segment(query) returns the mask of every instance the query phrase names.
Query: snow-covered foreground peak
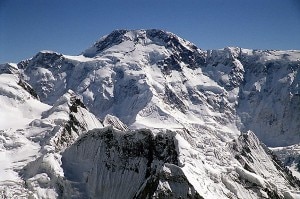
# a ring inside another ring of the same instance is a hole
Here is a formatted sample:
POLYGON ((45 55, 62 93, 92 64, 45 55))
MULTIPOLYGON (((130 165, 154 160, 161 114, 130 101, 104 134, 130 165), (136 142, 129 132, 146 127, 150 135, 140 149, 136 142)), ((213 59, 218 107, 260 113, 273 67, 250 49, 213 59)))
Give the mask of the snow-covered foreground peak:
POLYGON ((221 152, 213 146, 201 148, 207 153, 199 152, 200 147, 186 140, 187 132, 180 131, 174 132, 168 131, 160 132, 154 135, 148 130, 140 130, 124 133, 108 128, 89 132, 82 137, 72 146, 65 151, 62 156, 62 166, 65 176, 64 183, 69 185, 71 189, 63 193, 63 197, 84 198, 180 198, 279 198, 292 196, 298 194, 284 188, 288 187, 292 189, 298 187, 299 182, 282 167, 268 154, 252 132, 244 135, 223 146, 221 152))
MULTIPOLYGON (((299 190, 299 182, 265 145, 261 144, 258 138, 269 146, 285 146, 300 143, 299 128, 299 85, 300 51, 266 51, 244 49, 232 47, 216 50, 201 50, 191 43, 169 32, 153 29, 151 30, 117 30, 102 38, 79 56, 70 56, 50 51, 42 51, 32 58, 16 64, 6 64, 0 65, 1 102, 0 107, 6 114, 13 110, 13 114, 0 121, 1 151, 7 162, 1 169, 9 172, 4 179, 0 179, 0 195, 40 198, 180 198, 296 198, 299 190), (22 122, 17 129, 10 122, 15 118, 22 122), (6 183, 11 176, 12 183, 6 183), (28 155, 13 156, 18 153, 28 155), (30 113, 22 114, 24 110, 30 113)), ((287 150, 277 150, 283 160, 287 150)))

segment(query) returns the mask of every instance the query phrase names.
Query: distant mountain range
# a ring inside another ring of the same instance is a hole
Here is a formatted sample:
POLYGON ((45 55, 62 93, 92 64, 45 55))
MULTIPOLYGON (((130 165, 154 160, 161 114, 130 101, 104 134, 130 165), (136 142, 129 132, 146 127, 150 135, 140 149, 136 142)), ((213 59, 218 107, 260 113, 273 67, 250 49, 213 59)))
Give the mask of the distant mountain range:
POLYGON ((300 198, 300 144, 300 50, 281 51, 269 50, 254 50, 232 47, 216 50, 201 50, 193 44, 169 32, 153 29, 149 30, 115 30, 110 34, 101 38, 92 46, 77 56, 71 56, 49 51, 38 52, 34 57, 16 64, 8 63, 0 65, 0 161, 0 195, 4 198, 101 198, 105 199, 166 198, 300 198))

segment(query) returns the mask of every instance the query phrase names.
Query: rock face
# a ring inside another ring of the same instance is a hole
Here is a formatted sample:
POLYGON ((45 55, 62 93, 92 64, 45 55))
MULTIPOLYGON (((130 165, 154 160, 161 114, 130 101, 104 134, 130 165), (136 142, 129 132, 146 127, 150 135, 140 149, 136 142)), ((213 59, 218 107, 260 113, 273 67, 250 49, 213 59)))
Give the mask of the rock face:
POLYGON ((297 167, 298 155, 297 145, 300 141, 299 86, 300 51, 262 51, 228 47, 221 50, 201 50, 191 43, 169 32, 154 29, 150 30, 117 30, 102 38, 78 56, 69 56, 49 51, 40 52, 31 59, 15 64, 0 64, 0 109, 14 113, 6 117, 0 113, 0 118, 6 118, 6 122, 15 118, 20 121, 16 129, 7 122, 0 123, 2 157, 8 157, 0 169, 9 171, 10 175, 0 178, 0 193, 6 197, 13 196, 39 198, 296 198, 299 191, 299 181, 293 175, 298 175, 297 167), (280 147, 273 150, 288 167, 293 169, 293 174, 282 164, 274 153, 266 147, 280 147), (27 151, 27 155, 12 156, 27 151))
POLYGON ((66 179, 78 190, 80 194, 72 197, 81 198, 143 198, 150 197, 159 198, 163 197, 170 198, 180 197, 187 198, 200 198, 199 195, 188 181, 180 167, 178 167, 178 157, 173 135, 169 133, 154 135, 148 130, 141 130, 125 133, 116 131, 111 128, 91 131, 86 134, 71 147, 64 152, 62 158, 62 166, 64 170, 66 179))
MULTIPOLYGON (((191 164, 188 159, 193 160, 193 164, 197 163, 196 157, 188 157, 191 155, 197 156, 197 152, 193 152, 192 147, 187 145, 184 140, 178 133, 172 132, 161 132, 155 135, 148 130, 140 130, 125 133, 114 130, 110 128, 89 131, 62 154, 62 165, 67 183, 71 185, 69 192, 64 192, 63 197, 69 196, 73 193, 72 198, 180 198, 203 198, 195 189, 187 177, 187 166, 182 164, 191 164)), ((239 162, 241 166, 231 167, 228 165, 222 165, 226 172, 222 174, 212 170, 203 161, 197 165, 201 169, 206 170, 207 174, 197 176, 204 181, 213 180, 217 183, 222 183, 226 192, 222 193, 217 191, 220 187, 214 185, 216 193, 210 193, 211 196, 223 198, 228 197, 233 197, 244 198, 248 197, 257 198, 282 198, 282 196, 277 190, 287 186, 297 188, 300 182, 281 167, 265 150, 253 133, 245 133, 236 140, 233 140, 229 147, 233 154, 232 156, 227 156, 222 158, 229 158, 231 163, 239 162)), ((204 190, 207 188, 203 187, 199 190, 204 190)), ((203 195, 209 194, 202 191, 203 195)), ((285 192, 286 195, 291 193, 285 192)))

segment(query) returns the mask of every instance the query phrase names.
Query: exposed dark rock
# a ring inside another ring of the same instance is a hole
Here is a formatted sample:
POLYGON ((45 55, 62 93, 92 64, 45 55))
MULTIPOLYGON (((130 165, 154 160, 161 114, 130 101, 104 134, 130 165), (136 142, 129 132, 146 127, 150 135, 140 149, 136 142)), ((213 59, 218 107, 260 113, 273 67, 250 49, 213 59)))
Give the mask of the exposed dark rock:
MULTIPOLYGON (((86 143, 98 143, 99 146, 91 149, 90 154, 78 154, 78 160, 82 159, 91 161, 90 164, 97 164, 96 168, 102 168, 102 164, 105 166, 101 169, 101 173, 105 167, 107 173, 118 173, 121 175, 126 175, 130 172, 133 172, 144 178, 142 182, 138 187, 132 188, 136 190, 133 198, 194 198, 198 199, 202 198, 191 185, 178 165, 178 156, 174 140, 175 133, 171 132, 163 133, 154 136, 151 131, 146 129, 123 133, 115 131, 113 128, 108 128, 101 130, 96 130, 89 132, 81 137, 71 148, 67 149, 63 159, 63 167, 65 170, 67 178, 72 172, 72 179, 78 179, 73 175, 77 175, 72 170, 77 168, 73 168, 68 156, 69 152, 75 149, 80 151, 86 147, 86 143), (167 181, 171 186, 182 186, 185 195, 179 195, 183 192, 178 192, 174 189, 167 192, 158 188, 159 181, 167 181), (164 167, 168 167, 171 173, 166 173, 162 168, 164 167), (104 153, 95 153, 94 150, 104 151, 104 153), (141 169, 146 165, 146 170, 141 169), (89 160, 91 154, 93 158, 89 160)), ((119 186, 123 186, 121 181, 119 186)), ((101 183, 106 184, 102 180, 101 183)), ((112 187, 108 189, 114 189, 112 187)))
POLYGON ((18 83, 18 85, 19 85, 25 89, 30 95, 39 100, 39 97, 36 92, 32 87, 33 86, 31 86, 26 82, 20 79, 18 83))
POLYGON ((101 39, 99 40, 101 41, 96 42, 93 47, 97 48, 96 49, 96 52, 93 52, 93 53, 93 54, 88 53, 84 53, 84 56, 88 57, 92 57, 96 55, 95 54, 99 53, 108 48, 114 45, 115 45, 119 44, 127 39, 124 34, 129 31, 127 30, 116 30, 114 31, 108 35, 101 39))

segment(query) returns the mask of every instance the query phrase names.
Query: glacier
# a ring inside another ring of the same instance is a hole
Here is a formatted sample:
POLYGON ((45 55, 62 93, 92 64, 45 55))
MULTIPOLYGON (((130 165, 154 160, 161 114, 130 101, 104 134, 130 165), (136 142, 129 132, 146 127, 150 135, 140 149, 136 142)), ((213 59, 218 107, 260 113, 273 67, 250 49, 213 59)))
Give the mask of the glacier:
POLYGON ((170 32, 154 29, 149 30, 116 30, 100 39, 78 56, 65 55, 50 51, 41 51, 31 58, 16 64, 8 63, 0 65, 0 146, 1 160, 5 163, 0 166, 0 195, 4 198, 300 198, 299 163, 300 124, 299 87, 300 50, 254 50, 232 47, 216 50, 204 50, 170 32))

